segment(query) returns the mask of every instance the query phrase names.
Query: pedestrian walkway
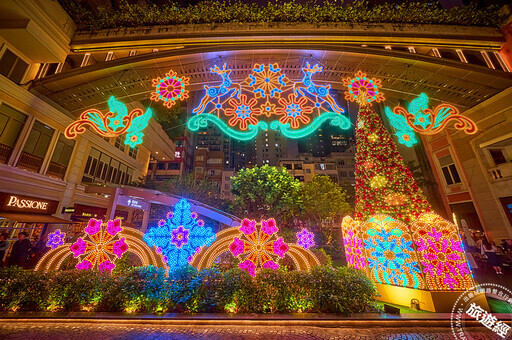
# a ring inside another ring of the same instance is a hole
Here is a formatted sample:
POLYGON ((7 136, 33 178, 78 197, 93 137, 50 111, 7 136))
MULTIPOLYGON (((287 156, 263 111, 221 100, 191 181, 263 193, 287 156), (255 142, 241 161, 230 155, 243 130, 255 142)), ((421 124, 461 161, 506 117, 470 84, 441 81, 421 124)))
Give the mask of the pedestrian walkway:
MULTIPOLYGON (((289 340, 300 339, 369 339, 373 340, 386 339, 453 339, 453 335, 450 327, 405 327, 397 325, 397 327, 372 327, 371 324, 363 328, 343 327, 325 327, 309 326, 306 320, 302 326, 284 326, 223 325, 219 326, 211 325, 203 326, 169 325, 127 323, 118 321, 89 323, 75 322, 54 322, 48 320, 44 322, 19 321, 13 322, 0 322, 0 339, 25 340, 91 339, 176 339, 180 340, 189 339, 241 339, 245 340, 260 339, 270 340, 275 339, 289 340)), ((493 334, 485 328, 470 327, 472 339, 494 339, 493 334)))

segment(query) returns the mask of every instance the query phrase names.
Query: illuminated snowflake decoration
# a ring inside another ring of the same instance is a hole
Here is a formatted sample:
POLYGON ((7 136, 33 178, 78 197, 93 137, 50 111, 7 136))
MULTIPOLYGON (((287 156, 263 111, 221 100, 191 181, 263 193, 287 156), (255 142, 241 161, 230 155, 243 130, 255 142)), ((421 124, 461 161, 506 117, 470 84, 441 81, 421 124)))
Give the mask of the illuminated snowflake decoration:
POLYGON ((284 115, 278 120, 283 124, 290 122, 292 128, 298 128, 301 123, 306 124, 310 122, 310 118, 305 114, 310 114, 313 112, 313 108, 305 105, 307 101, 306 97, 302 97, 298 99, 292 94, 290 94, 287 100, 283 98, 279 99, 279 103, 282 105, 276 112, 280 115, 284 115))
POLYGON ((258 123, 258 119, 253 116, 261 114, 260 108, 253 108, 257 103, 256 99, 252 98, 247 102, 247 95, 242 95, 239 102, 233 98, 229 99, 229 103, 232 107, 225 110, 225 114, 228 116, 233 116, 228 122, 231 126, 238 124, 241 130, 247 130, 249 124, 255 125, 258 123))
POLYGON ((281 71, 277 63, 268 65, 260 64, 255 64, 253 70, 252 74, 250 74, 247 80, 249 86, 253 87, 253 91, 256 98, 269 96, 271 98, 279 98, 283 87, 286 86, 289 80, 281 71))
POLYGON ((343 239, 346 259, 349 266, 358 269, 362 269, 366 268, 366 261, 365 257, 363 253, 363 246, 362 241, 357 234, 359 229, 356 222, 349 216, 345 216, 342 221, 342 225, 343 239))
POLYGON ((372 279, 379 283, 383 283, 414 288, 416 289, 424 287, 424 280, 422 276, 416 253, 413 247, 413 241, 411 236, 408 231, 409 227, 405 224, 395 220, 389 216, 385 215, 373 215, 368 221, 363 224, 363 231, 362 235, 365 252, 367 257, 368 269, 371 274, 372 279))
POLYGON ((48 239, 47 246, 52 248, 53 249, 57 248, 59 246, 63 245, 66 236, 67 235, 59 230, 61 229, 57 229, 55 232, 48 235, 48 239))
POLYGON ((314 240, 314 234, 306 229, 302 229, 302 231, 297 233, 296 232, 297 240, 297 244, 307 250, 311 247, 315 245, 314 240))
POLYGON ((256 221, 252 220, 244 219, 238 230, 242 233, 237 237, 235 237, 229 248, 234 257, 240 258, 239 268, 243 269, 253 276, 262 268, 270 268, 275 270, 279 268, 278 260, 284 257, 289 248, 287 244, 283 242, 283 238, 278 238, 277 233, 278 229, 274 219, 263 220, 257 226, 256 221))
POLYGON ((165 106, 169 108, 176 104, 176 101, 180 100, 184 100, 189 98, 189 91, 185 89, 187 85, 189 85, 189 77, 178 77, 176 71, 170 70, 164 78, 153 79, 152 83, 155 88, 156 86, 155 92, 152 92, 150 99, 154 101, 163 101, 165 106))
POLYGON ((381 85, 381 80, 374 78, 369 78, 361 71, 357 71, 353 79, 349 77, 343 79, 343 83, 348 89, 348 91, 345 91, 345 99, 352 102, 357 102, 360 106, 367 105, 373 101, 378 102, 384 101, 384 97, 383 93, 378 90, 381 85))
POLYGON ((144 241, 150 246, 156 247, 157 253, 161 254, 163 259, 168 265, 171 272, 192 262, 194 256, 202 247, 210 245, 217 238, 210 227, 205 227, 204 221, 197 219, 197 213, 191 211, 191 207, 186 199, 181 199, 174 207, 174 212, 167 213, 167 219, 159 221, 157 226, 150 229, 143 237, 144 241))
POLYGON ((75 258, 78 258, 79 262, 75 268, 82 270, 88 270, 96 268, 101 271, 111 271, 115 266, 115 261, 123 255, 129 248, 128 244, 125 242, 125 238, 121 238, 119 234, 122 230, 121 223, 119 219, 109 221, 104 225, 100 220, 90 219, 84 231, 87 235, 78 240, 69 247, 75 258))
POLYGON ((411 228, 415 236, 415 241, 423 268, 423 272, 426 276, 428 287, 435 290, 460 290, 467 289, 473 285, 473 282, 459 235, 457 227, 453 224, 432 213, 421 214, 418 220, 413 223, 411 228))

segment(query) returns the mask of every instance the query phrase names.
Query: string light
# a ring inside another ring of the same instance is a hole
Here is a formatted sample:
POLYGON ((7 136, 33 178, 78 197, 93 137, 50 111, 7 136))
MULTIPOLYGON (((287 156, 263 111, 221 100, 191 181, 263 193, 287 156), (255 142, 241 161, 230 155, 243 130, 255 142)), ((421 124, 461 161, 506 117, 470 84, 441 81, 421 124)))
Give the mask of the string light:
POLYGON ((57 248, 59 246, 63 245, 65 240, 66 234, 60 231, 60 229, 56 229, 55 232, 48 235, 48 239, 47 246, 51 247, 53 249, 57 248))
POLYGON ((116 100, 114 96, 111 96, 108 101, 110 111, 104 114, 95 109, 90 109, 82 113, 78 119, 67 127, 65 131, 65 137, 69 139, 73 139, 86 131, 85 127, 88 126, 96 133, 105 138, 116 137, 126 134, 124 143, 132 148, 142 143, 144 134, 143 131, 147 126, 152 115, 152 111, 149 107, 145 112, 139 109, 134 109, 128 114, 126 105, 116 100))
POLYGON ((150 99, 154 101, 163 101, 163 105, 169 108, 175 105, 178 100, 184 100, 189 98, 189 91, 185 89, 187 85, 189 85, 189 77, 179 77, 175 71, 171 70, 165 75, 164 79, 159 77, 152 80, 152 85, 156 88, 154 93, 152 91, 150 99))
POLYGON ((433 135, 437 134, 445 128, 450 121, 455 121, 454 127, 459 130, 463 131, 467 134, 475 134, 478 130, 476 124, 470 119, 460 114, 458 109, 452 105, 448 104, 441 104, 437 106, 433 110, 428 107, 429 98, 425 93, 421 93, 417 98, 413 99, 409 105, 407 110, 400 106, 396 106, 392 111, 389 107, 385 107, 385 113, 391 124, 397 131, 395 134, 398 138, 399 143, 411 147, 418 142, 415 132, 425 135, 433 135))
MULTIPOLYGON (((148 247, 142 239, 144 234, 134 228, 124 227, 117 234, 120 239, 124 239, 124 241, 128 247, 127 251, 137 256, 141 261, 143 266, 147 266, 164 267, 163 262, 156 257, 155 251, 148 247)), ((73 253, 70 248, 71 248, 72 244, 68 243, 57 247, 47 252, 38 262, 35 267, 34 271, 42 271, 46 272, 60 269, 64 261, 73 253)), ((116 228, 116 225, 112 224, 112 228, 116 228)), ((112 257, 114 258, 118 256, 117 255, 112 257)), ((111 229, 112 232, 115 229, 111 229)), ((89 231, 94 231, 94 229, 89 231)))
POLYGON ((197 213, 190 211, 191 207, 186 199, 181 199, 174 207, 174 211, 168 214, 166 222, 150 229, 143 237, 144 241, 150 246, 154 246, 157 252, 161 254, 162 258, 167 264, 171 272, 192 262, 194 254, 204 246, 210 246, 216 237, 211 228, 204 226, 204 221, 197 219, 197 213))
POLYGON ((313 75, 324 70, 316 64, 312 66, 308 63, 302 68, 303 76, 300 82, 291 82, 282 71, 278 64, 254 64, 252 71, 245 80, 239 83, 234 82, 230 76, 233 71, 224 64, 222 68, 217 67, 209 68, 211 72, 220 76, 222 80, 221 84, 216 86, 204 85, 205 92, 198 105, 193 111, 194 115, 187 121, 188 128, 193 131, 205 128, 211 123, 216 126, 225 134, 233 138, 241 140, 249 140, 255 138, 259 131, 270 129, 278 131, 288 138, 302 138, 316 131, 321 124, 327 121, 331 121, 331 125, 347 130, 350 126, 350 121, 330 94, 331 85, 321 86, 312 80, 313 75), (227 124, 219 117, 229 117, 227 124), (275 116, 280 117, 274 121, 269 119, 275 116), (269 122, 259 119, 268 118, 269 122))

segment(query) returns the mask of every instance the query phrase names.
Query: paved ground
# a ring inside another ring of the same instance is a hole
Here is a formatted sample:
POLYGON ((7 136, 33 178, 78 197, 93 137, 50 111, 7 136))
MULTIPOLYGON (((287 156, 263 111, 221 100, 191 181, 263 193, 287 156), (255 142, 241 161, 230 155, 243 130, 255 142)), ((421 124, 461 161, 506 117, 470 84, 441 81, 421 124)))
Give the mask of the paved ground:
MULTIPOLYGON (((365 329, 347 328, 326 328, 306 326, 289 326, 285 327, 267 326, 183 326, 161 325, 147 325, 108 323, 85 324, 77 323, 38 323, 20 322, 14 321, 6 323, 0 323, 0 339, 19 340, 35 339, 39 340, 78 339, 82 340, 113 339, 217 339, 238 339, 242 340, 263 339, 284 339, 289 340, 302 339, 306 340, 315 339, 370 339, 374 340, 383 339, 454 339, 450 328, 369 328, 365 329)), ((491 332, 484 328, 472 328, 467 339, 497 339, 491 332)))

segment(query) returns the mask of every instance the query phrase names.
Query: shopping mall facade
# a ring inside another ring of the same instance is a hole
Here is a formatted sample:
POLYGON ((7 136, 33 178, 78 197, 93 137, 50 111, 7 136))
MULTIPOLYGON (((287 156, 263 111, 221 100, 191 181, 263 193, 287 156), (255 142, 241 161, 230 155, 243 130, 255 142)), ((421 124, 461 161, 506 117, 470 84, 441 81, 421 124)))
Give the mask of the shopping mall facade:
POLYGON ((390 107, 425 91, 434 103, 448 102, 456 106, 479 126, 479 133, 469 136, 452 128, 432 137, 422 137, 422 146, 412 149, 401 148, 404 157, 428 165, 436 181, 437 208, 446 218, 454 215, 475 230, 481 229, 495 240, 512 237, 512 29, 510 23, 501 28, 430 25, 388 24, 247 24, 189 25, 123 28, 94 31, 77 31, 74 22, 56 1, 20 1, 6 0, 0 6, 0 97, 0 228, 7 231, 13 239, 20 230, 30 231, 34 240, 44 228, 69 227, 93 217, 100 218, 122 217, 126 224, 146 229, 150 204, 171 204, 173 199, 159 193, 132 188, 129 184, 145 176, 150 162, 175 159, 175 144, 152 118, 145 132, 144 143, 135 148, 128 147, 118 138, 103 138, 89 130, 74 139, 67 139, 63 131, 85 110, 91 108, 106 111, 108 97, 113 95, 132 109, 144 107, 152 90, 151 80, 173 69, 190 78, 190 98, 185 105, 190 112, 200 99, 204 85, 219 80, 208 70, 215 64, 227 64, 232 70, 232 79, 243 78, 255 63, 267 62, 278 63, 290 79, 301 79, 301 67, 306 61, 320 63, 325 70, 316 79, 319 84, 329 83, 335 91, 343 91, 342 78, 361 70, 382 80, 390 107))

